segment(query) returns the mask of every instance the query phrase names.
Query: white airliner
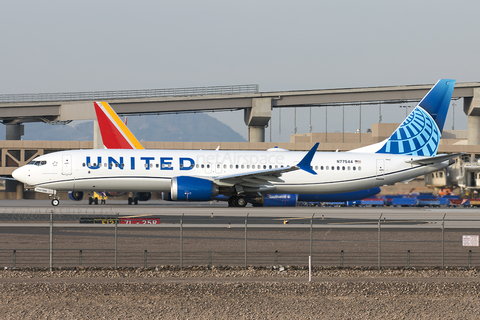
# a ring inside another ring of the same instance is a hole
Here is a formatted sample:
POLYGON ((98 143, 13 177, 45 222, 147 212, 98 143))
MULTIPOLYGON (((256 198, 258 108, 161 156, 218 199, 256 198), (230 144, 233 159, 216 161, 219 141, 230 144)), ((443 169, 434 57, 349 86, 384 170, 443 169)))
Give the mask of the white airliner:
POLYGON ((437 150, 456 80, 440 79, 391 136, 383 142, 347 152, 316 152, 318 142, 308 153, 272 149, 265 151, 181 150, 119 150, 103 149, 62 151, 41 156, 13 172, 13 177, 19 181, 35 187, 37 191, 53 193, 52 205, 59 205, 56 191, 102 191, 106 190, 148 192, 170 192, 172 200, 191 201, 207 201, 218 195, 228 196, 230 205, 242 207, 246 205, 246 195, 270 193, 313 194, 351 192, 410 180, 418 176, 439 170, 449 165, 458 154, 436 156, 437 150))

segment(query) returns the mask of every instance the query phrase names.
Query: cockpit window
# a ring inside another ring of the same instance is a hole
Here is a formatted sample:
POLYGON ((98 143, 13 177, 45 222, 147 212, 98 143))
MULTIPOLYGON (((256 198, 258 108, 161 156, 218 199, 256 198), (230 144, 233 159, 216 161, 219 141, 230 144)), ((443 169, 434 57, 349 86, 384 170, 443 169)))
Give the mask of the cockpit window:
POLYGON ((47 164, 47 161, 43 160, 44 161, 39 161, 33 160, 28 163, 30 165, 42 166, 47 164))

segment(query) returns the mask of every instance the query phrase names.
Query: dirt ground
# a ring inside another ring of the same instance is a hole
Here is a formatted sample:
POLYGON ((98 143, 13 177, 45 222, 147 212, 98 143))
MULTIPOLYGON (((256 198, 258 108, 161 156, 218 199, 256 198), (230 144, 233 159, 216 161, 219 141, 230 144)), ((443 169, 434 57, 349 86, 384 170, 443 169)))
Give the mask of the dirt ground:
POLYGON ((268 268, 215 268, 193 267, 183 271, 173 267, 154 267, 145 269, 57 269, 52 272, 41 269, 8 269, 0 271, 0 313, 2 319, 227 319, 423 319, 477 319, 480 312, 480 269, 381 269, 313 269, 312 281, 308 282, 308 271, 289 267, 283 270, 268 268))

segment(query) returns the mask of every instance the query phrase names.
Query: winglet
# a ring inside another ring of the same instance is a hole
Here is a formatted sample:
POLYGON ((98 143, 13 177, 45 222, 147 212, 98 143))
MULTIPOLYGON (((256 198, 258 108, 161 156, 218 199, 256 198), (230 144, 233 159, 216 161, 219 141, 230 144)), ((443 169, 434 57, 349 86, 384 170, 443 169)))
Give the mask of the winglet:
POLYGON ((305 156, 297 165, 297 167, 301 169, 314 175, 318 174, 311 168, 311 162, 316 152, 319 145, 318 141, 310 150, 305 156))
POLYGON ((116 113, 107 102, 94 102, 94 105, 104 145, 108 149, 145 149, 128 128, 121 120, 116 113))

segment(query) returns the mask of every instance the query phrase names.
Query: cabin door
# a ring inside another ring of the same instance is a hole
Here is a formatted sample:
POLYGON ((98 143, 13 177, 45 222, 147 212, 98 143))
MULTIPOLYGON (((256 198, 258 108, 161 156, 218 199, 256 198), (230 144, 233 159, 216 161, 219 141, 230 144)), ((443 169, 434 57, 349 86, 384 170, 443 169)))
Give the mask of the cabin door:
POLYGON ((67 154, 63 155, 62 156, 62 174, 64 175, 68 175, 72 174, 72 163, 71 165, 72 160, 71 155, 67 154))

